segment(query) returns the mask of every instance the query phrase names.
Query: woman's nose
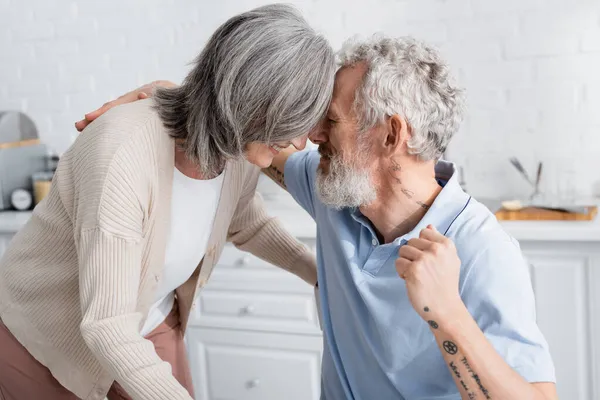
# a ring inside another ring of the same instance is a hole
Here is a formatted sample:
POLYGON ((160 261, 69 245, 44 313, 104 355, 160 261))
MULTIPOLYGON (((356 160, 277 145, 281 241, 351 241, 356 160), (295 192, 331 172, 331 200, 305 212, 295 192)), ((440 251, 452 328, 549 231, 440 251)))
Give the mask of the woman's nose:
POLYGON ((308 137, 307 136, 303 136, 299 138, 297 138, 291 141, 292 145, 298 150, 302 150, 305 148, 308 137))

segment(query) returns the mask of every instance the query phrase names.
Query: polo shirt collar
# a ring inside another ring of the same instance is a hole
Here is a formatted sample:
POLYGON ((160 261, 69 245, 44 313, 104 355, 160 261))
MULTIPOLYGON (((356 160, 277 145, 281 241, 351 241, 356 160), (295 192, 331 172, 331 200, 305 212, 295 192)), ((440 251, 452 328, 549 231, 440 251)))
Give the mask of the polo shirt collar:
MULTIPOLYGON (((399 244, 407 241, 413 238, 418 238, 421 231, 429 225, 433 225, 440 233, 446 235, 452 224, 464 210, 472 197, 463 191, 458 182, 455 164, 446 161, 440 160, 435 166, 436 179, 442 183, 443 187, 431 206, 419 223, 408 233, 394 240, 394 243, 399 244)), ((352 217, 357 221, 371 229, 371 224, 362 214, 358 208, 353 208, 351 212, 352 217)))

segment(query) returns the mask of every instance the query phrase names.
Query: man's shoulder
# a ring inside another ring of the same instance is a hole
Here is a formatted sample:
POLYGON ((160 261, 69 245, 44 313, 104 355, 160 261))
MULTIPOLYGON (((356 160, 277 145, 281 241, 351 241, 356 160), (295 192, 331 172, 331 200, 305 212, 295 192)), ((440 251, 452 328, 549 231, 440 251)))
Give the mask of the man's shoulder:
POLYGON ((475 199, 471 198, 468 205, 463 212, 453 223, 448 232, 448 237, 452 239, 460 255, 464 262, 474 261, 479 256, 484 253, 493 254, 502 254, 507 255, 511 254, 520 255, 521 253, 518 241, 505 231, 492 212, 484 205, 475 199))
POLYGON ((315 175, 317 167, 320 161, 320 155, 316 149, 309 149, 302 151, 296 152, 292 154, 288 157, 286 161, 285 168, 286 173, 289 172, 296 172, 297 169, 302 169, 306 170, 308 174, 315 175))

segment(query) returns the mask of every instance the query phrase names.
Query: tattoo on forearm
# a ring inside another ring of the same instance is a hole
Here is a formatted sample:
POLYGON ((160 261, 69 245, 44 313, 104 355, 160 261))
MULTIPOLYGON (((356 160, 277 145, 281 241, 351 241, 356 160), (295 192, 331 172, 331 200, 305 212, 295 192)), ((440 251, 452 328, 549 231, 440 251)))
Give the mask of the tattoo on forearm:
MULTIPOLYGON (((450 362, 449 365, 452 371, 453 371, 457 378, 461 378, 460 372, 459 372, 458 368, 454 362, 450 362)), ((463 384, 463 388, 464 386, 466 391, 467 390, 469 389, 466 389, 466 386, 462 380, 461 379, 461 384, 463 384)))
POLYGON ((489 392, 483 385, 478 375, 473 371, 466 358, 467 357, 463 357, 461 360, 466 369, 469 374, 477 384, 482 393, 485 397, 487 399, 491 399, 489 392))
MULTIPOLYGON (((431 320, 429 320, 428 323, 433 329, 437 329, 439 326, 435 321, 431 320)), ((424 312, 429 312, 429 307, 425 306, 424 308, 424 312)))
POLYGON ((284 173, 275 167, 274 166, 270 166, 270 167, 263 169, 262 172, 269 177, 278 184, 278 185, 287 190, 287 188, 285 184, 284 173))
POLYGON ((451 341, 444 341, 443 343, 443 347, 445 351, 449 354, 454 355, 458 352, 458 348, 456 344, 451 341))

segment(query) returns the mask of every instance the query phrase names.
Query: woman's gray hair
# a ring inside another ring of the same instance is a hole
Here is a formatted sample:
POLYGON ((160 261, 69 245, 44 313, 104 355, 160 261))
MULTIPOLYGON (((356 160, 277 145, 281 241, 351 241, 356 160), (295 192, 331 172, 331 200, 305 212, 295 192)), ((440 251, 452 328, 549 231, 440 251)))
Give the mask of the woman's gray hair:
POLYGON ((409 153, 417 156, 425 161, 441 158, 454 134, 458 129, 462 119, 464 107, 464 92, 454 82, 450 74, 449 67, 435 49, 410 37, 392 38, 378 36, 366 41, 347 41, 338 54, 340 66, 347 66, 366 61, 368 70, 358 91, 354 103, 359 121, 360 132, 364 133, 385 120, 385 117, 397 114, 404 117, 411 129, 412 137, 408 143, 409 153))
POLYGON ((257 8, 231 18, 218 28, 196 60, 193 68, 179 88, 157 88, 155 95, 158 113, 164 124, 192 161, 197 162, 205 175, 214 176, 222 170, 227 159, 242 157, 246 144, 253 142, 272 144, 276 142, 287 142, 308 133, 325 114, 331 99, 336 68, 334 53, 326 39, 314 31, 295 8, 280 3, 257 8))

